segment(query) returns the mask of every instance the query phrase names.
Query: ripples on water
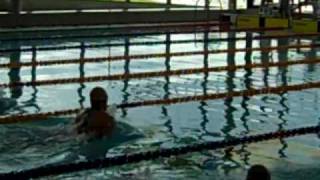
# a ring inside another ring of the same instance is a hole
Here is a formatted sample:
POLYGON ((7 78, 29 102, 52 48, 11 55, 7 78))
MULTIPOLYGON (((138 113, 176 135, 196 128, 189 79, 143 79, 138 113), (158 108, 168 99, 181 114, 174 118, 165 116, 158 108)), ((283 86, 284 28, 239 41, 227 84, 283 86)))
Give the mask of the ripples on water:
MULTIPOLYGON (((71 118, 54 118, 40 122, 0 126, 0 171, 4 172, 41 166, 48 164, 64 163, 105 156, 110 156, 162 147, 168 148, 202 141, 217 140, 278 130, 317 124, 319 120, 319 92, 316 88, 304 91, 273 95, 265 95, 250 97, 241 97, 201 102, 195 102, 166 106, 145 107, 129 109, 120 109, 116 114, 118 121, 122 122, 122 129, 113 140, 85 140, 81 137, 74 136, 71 130, 71 118)), ((318 65, 299 65, 286 68, 239 70, 235 72, 225 72, 132 80, 34 87, 28 87, 0 90, 0 113, 4 115, 11 114, 44 112, 85 106, 89 106, 88 95, 93 87, 99 85, 108 90, 110 102, 117 104, 128 102, 156 99, 179 97, 253 88, 271 87, 317 81, 320 74, 318 65)), ((57 179, 64 178, 77 179, 81 177, 123 179, 236 179, 245 176, 246 168, 255 163, 263 163, 271 169, 275 179, 302 179, 299 177, 311 177, 307 179, 317 179, 319 152, 319 141, 316 136, 306 136, 241 146, 225 150, 201 152, 183 156, 99 170, 88 171, 53 177, 57 179)), ((91 49, 77 49, 53 51, 21 52, 2 54, 0 58, 1 62, 60 59, 70 58, 112 56, 134 54, 190 51, 235 48, 285 45, 293 42, 286 40, 249 40, 253 33, 199 33, 195 35, 183 34, 133 37, 127 38, 73 40, 41 42, 41 41, 8 43, 1 46, 8 48, 55 45, 107 43, 124 43, 124 47, 110 47, 91 49), (162 45, 130 46, 130 42, 135 42, 186 39, 207 39, 227 36, 234 37, 248 36, 248 41, 197 43, 174 44, 166 43, 162 45)), ((317 56, 316 50, 290 50, 277 52, 276 51, 260 53, 256 52, 164 58, 104 63, 79 64, 62 66, 36 67, 6 70, 0 69, 0 82, 12 82, 59 78, 170 70, 186 68, 219 66, 234 63, 238 64, 260 62, 294 60, 317 56)))

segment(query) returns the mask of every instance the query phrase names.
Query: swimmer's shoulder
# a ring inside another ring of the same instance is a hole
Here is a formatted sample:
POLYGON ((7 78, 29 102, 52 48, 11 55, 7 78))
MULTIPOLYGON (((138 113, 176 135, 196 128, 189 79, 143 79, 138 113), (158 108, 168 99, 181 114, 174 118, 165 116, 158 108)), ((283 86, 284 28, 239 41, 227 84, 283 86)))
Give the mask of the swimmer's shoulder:
POLYGON ((89 125, 91 126, 104 128, 102 127, 110 127, 115 125, 115 120, 113 116, 112 116, 107 112, 93 112, 91 115, 92 120, 91 118, 89 125))
POLYGON ((87 129, 92 135, 93 133, 95 137, 111 136, 113 132, 116 125, 115 120, 111 115, 106 112, 94 112, 92 115, 91 119, 88 124, 87 129))
POLYGON ((89 109, 84 109, 80 112, 79 112, 75 120, 76 130, 78 134, 85 133, 94 134, 99 136, 110 135, 111 135, 116 126, 116 122, 114 116, 110 113, 107 111, 102 112, 96 111, 89 109))

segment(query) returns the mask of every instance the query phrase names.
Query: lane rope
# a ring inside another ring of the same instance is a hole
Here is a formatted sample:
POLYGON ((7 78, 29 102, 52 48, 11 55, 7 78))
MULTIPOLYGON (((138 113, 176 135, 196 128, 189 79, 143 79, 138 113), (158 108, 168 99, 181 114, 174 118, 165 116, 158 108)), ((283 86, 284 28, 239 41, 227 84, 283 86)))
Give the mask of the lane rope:
MULTIPOLYGON (((71 49, 90 48, 112 47, 120 47, 125 46, 125 43, 105 43, 103 44, 98 44, 76 45, 55 46, 51 47, 36 47, 18 48, 14 49, 10 48, 6 49, 0 49, 0 53, 7 53, 20 51, 21 52, 40 51, 61 50, 71 49)), ((315 37, 320 35, 320 33, 295 33, 294 34, 290 34, 268 35, 264 35, 256 36, 252 37, 252 40, 273 39, 289 38, 298 37, 315 37)), ((169 43, 171 44, 197 43, 207 42, 226 41, 236 41, 245 40, 248 38, 246 37, 228 37, 224 38, 217 38, 205 40, 178 40, 170 41, 169 43)), ((169 42, 166 41, 156 41, 152 42, 130 42, 130 46, 151 45, 165 44, 168 43, 169 42)))
POLYGON ((136 36, 145 35, 157 35, 167 33, 180 34, 185 33, 206 32, 215 32, 219 33, 228 32, 260 32, 271 31, 284 30, 284 28, 230 28, 214 29, 210 27, 203 27, 199 26, 195 28, 187 28, 189 27, 183 28, 171 28, 164 30, 156 29, 152 31, 153 30, 146 30, 128 33, 120 33, 98 34, 94 34, 88 35, 90 34, 82 35, 76 35, 60 36, 62 35, 57 36, 37 37, 24 37, 8 38, 4 38, 0 39, 0 43, 14 41, 31 41, 48 40, 69 39, 95 38, 99 38, 118 37, 136 36))
POLYGON ((129 154, 125 154, 112 157, 109 157, 91 160, 73 163, 58 165, 49 165, 41 167, 26 170, 16 171, 5 173, 0 174, 0 179, 25 179, 36 178, 75 172, 87 170, 107 168, 110 167, 123 165, 127 164, 136 163, 143 161, 153 160, 161 158, 169 158, 172 156, 177 156, 197 152, 208 150, 215 150, 223 148, 232 147, 239 145, 256 143, 276 139, 280 139, 311 134, 315 134, 320 132, 320 126, 307 126, 309 127, 304 127, 287 130, 278 131, 255 135, 234 138, 227 140, 214 141, 198 143, 183 146, 179 147, 169 148, 162 148, 155 150, 148 151, 129 154))
POLYGON ((241 69, 267 68, 276 67, 283 67, 295 65, 308 64, 315 64, 320 62, 320 59, 313 59, 309 58, 311 59, 307 59, 295 61, 286 61, 263 63, 256 63, 239 65, 221 66, 217 67, 201 68, 192 68, 166 71, 146 72, 126 74, 120 74, 101 76, 82 77, 72 78, 66 78, 46 80, 42 80, 22 82, 18 82, 4 83, 0 84, 0 88, 10 88, 26 86, 37 86, 58 85, 62 84, 83 83, 103 81, 114 81, 119 80, 138 79, 173 76, 188 75, 193 74, 214 72, 231 71, 235 71, 241 69))
MULTIPOLYGON (((265 94, 280 94, 293 91, 299 91, 314 88, 320 88, 320 81, 316 82, 312 82, 301 84, 283 86, 263 88, 259 89, 254 89, 252 88, 247 90, 218 93, 203 95, 189 96, 183 97, 179 97, 167 99, 162 99, 141 101, 135 102, 125 103, 117 105, 117 108, 132 108, 148 106, 165 105, 185 103, 197 101, 201 101, 221 99, 226 98, 241 97, 246 96, 248 97, 265 94)), ((0 124, 9 124, 21 122, 26 122, 40 120, 44 120, 56 116, 64 116, 69 115, 76 114, 82 109, 78 108, 79 109, 71 109, 58 111, 38 113, 32 114, 25 114, 8 116, 4 116, 0 117, 0 124)))
POLYGON ((296 48, 315 48, 320 47, 320 44, 301 44, 297 45, 290 45, 270 47, 245 48, 229 49, 214 50, 204 51, 191 51, 183 52, 163 53, 141 54, 136 55, 122 56, 99 57, 89 58, 81 58, 58 60, 45 60, 30 62, 16 62, 16 61, 9 63, 4 64, 0 64, 0 68, 16 68, 32 66, 39 66, 62 65, 68 64, 91 63, 96 63, 107 62, 122 61, 126 59, 135 60, 141 60, 150 58, 177 57, 189 56, 200 55, 219 54, 224 53, 250 52, 255 51, 267 52, 275 50, 284 50, 296 48))

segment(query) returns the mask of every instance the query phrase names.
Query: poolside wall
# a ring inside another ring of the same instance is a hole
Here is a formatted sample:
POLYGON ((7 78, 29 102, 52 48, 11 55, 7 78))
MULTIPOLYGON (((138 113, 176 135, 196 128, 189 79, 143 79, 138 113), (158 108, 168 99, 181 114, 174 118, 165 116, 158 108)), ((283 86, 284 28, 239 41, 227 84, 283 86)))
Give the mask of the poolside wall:
POLYGON ((188 22, 205 21, 209 21, 218 20, 221 14, 230 12, 231 11, 211 10, 180 10, 178 11, 146 11, 132 12, 128 11, 118 12, 95 12, 53 13, 29 14, 13 15, 15 14, 4 14, 0 15, 0 28, 6 28, 29 27, 41 27, 64 26, 92 25, 104 25, 121 24, 144 23, 155 23, 178 22, 188 22))

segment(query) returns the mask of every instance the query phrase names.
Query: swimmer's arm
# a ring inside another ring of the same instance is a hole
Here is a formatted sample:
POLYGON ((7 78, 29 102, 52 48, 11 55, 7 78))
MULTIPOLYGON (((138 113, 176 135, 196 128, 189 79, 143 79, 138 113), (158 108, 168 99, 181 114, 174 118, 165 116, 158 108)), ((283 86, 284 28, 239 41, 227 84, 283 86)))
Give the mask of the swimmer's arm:
POLYGON ((75 120, 75 124, 77 124, 81 123, 84 119, 85 116, 87 112, 87 110, 85 109, 81 111, 80 112, 76 117, 75 120))

